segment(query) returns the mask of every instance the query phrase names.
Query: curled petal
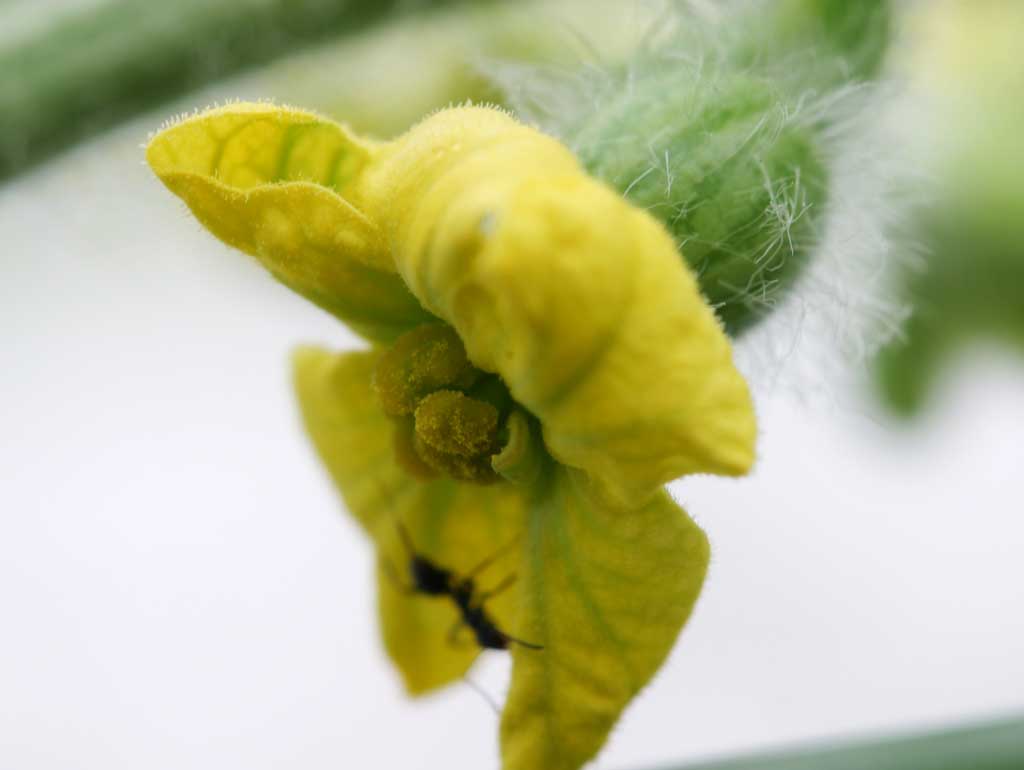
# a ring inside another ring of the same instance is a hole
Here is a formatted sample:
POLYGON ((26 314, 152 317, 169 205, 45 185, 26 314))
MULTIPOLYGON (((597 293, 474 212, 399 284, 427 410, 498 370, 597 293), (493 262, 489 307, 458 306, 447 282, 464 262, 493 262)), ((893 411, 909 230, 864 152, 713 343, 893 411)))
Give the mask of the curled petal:
POLYGON ((733 366, 730 343, 662 226, 580 171, 571 154, 558 143, 493 110, 466 108, 448 111, 428 120, 383 151, 367 177, 363 197, 388 236, 400 273, 424 307, 455 326, 474 365, 502 376, 514 398, 539 419, 547 448, 558 461, 600 478, 621 501, 638 501, 668 480, 690 473, 743 474, 752 464, 756 429, 747 385, 733 366))
POLYGON ((375 146, 355 139, 342 127, 310 113, 260 104, 236 104, 211 110, 168 127, 156 135, 147 146, 147 161, 166 186, 185 201, 199 220, 222 241, 257 258, 281 282, 350 324, 356 331, 373 340, 387 341, 429 318, 398 276, 378 226, 361 211, 352 193, 362 173, 372 160, 375 146))

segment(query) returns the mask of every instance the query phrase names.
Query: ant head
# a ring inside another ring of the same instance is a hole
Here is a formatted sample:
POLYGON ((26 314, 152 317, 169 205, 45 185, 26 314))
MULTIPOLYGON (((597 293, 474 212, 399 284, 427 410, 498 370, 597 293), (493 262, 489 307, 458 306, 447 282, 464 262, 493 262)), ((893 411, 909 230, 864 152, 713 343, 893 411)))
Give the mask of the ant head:
POLYGON ((410 559, 410 571, 415 590, 420 593, 431 595, 442 595, 450 592, 451 574, 448 570, 440 567, 424 557, 414 554, 410 559))
POLYGON ((452 576, 450 571, 441 567, 417 552, 408 532, 402 523, 398 520, 397 525, 399 534, 409 558, 409 570, 415 592, 430 595, 443 595, 449 593, 452 576))

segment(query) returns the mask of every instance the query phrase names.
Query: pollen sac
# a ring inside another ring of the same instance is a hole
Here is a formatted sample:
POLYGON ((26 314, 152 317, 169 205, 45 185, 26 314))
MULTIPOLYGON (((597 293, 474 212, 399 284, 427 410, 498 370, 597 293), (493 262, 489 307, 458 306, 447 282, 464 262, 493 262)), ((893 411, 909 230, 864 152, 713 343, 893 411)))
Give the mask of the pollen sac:
POLYGON ((491 404, 471 398, 457 391, 443 390, 431 394, 422 400, 415 412, 415 433, 426 443, 439 451, 466 457, 471 457, 495 451, 497 438, 498 412, 491 404))
POLYGON ((499 412, 492 404, 471 398, 458 391, 442 390, 433 393, 422 399, 415 411, 415 448, 420 457, 429 465, 459 480, 489 483, 499 479, 491 466, 491 455, 498 451, 499 412))
POLYGON ((494 484, 502 479, 493 469, 490 464, 490 457, 486 455, 480 455, 473 457, 466 457, 454 454, 448 454, 435 449, 422 440, 420 436, 415 435, 415 450, 420 458, 439 473, 458 481, 484 485, 494 484))
POLYGON ((425 396, 442 388, 469 388, 481 374, 468 360, 464 346, 453 328, 442 323, 422 325, 405 334, 381 357, 375 372, 374 385, 384 411, 394 417, 411 415, 425 396))

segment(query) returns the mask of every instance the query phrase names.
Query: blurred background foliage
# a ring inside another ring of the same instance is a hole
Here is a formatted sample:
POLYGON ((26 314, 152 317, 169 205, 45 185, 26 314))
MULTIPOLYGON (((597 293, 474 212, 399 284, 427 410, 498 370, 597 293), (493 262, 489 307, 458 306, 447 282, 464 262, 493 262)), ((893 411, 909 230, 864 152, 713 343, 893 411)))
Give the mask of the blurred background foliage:
MULTIPOLYGON (((81 0, 62 4, 66 11, 42 23, 27 23, 28 0, 5 0, 0 11, 0 183, 118 121, 229 76, 261 66, 262 95, 323 111, 381 138, 397 134, 431 110, 466 99, 501 103, 503 95, 486 77, 483 62, 517 62, 564 70, 623 60, 639 42, 620 35, 626 20, 651 11, 611 0, 561 0, 556 4, 566 27, 536 24, 529 7, 552 9, 547 0, 506 3, 495 0, 249 0, 154 2, 147 0, 81 0)), ((923 95, 920 123, 942 126, 919 140, 925 187, 906 247, 919 250, 922 258, 892 277, 912 313, 902 334, 879 354, 874 369, 880 397, 903 416, 920 415, 934 381, 958 351, 981 338, 1024 352, 1024 87, 1024 4, 1016 0, 939 0, 921 3, 778 0, 784 9, 762 33, 777 40, 831 39, 857 78, 873 78, 888 68, 923 95), (886 55, 890 38, 900 43, 886 55)), ((701 765, 706 770, 821 769, 1008 770, 1024 766, 1024 722, 1013 721, 918 738, 701 765)), ((239 96, 247 96, 245 74, 237 79, 239 96)))
MULTIPOLYGON (((491 0, 234 0, 214 3, 196 0, 164 4, 143 0, 62 0, 67 10, 42 22, 28 11, 32 0, 6 0, 0 43, 0 180, 26 169, 66 147, 138 113, 232 75, 281 60, 260 74, 271 81, 269 97, 295 101, 344 118, 356 128, 381 135, 396 134, 426 113, 456 100, 499 100, 499 95, 475 65, 479 58, 546 62, 554 66, 578 62, 580 46, 566 46, 569 29, 534 24, 529 10, 551 7, 541 0, 510 3, 491 0)), ((602 57, 612 57, 623 48, 615 24, 635 14, 627 4, 603 1, 559 0, 558 14, 568 20, 586 18, 587 44, 602 45, 602 57)))
MULTIPOLYGON (((350 0, 232 0, 225 2, 186 0, 161 4, 146 0, 98 0, 92 3, 69 4, 70 10, 20 34, 13 20, 0 49, 0 180, 103 128, 211 81, 293 51, 302 46, 364 29, 372 21, 415 10, 415 6, 444 5, 444 0, 350 0)), ((19 2, 0 12, 14 19, 19 2)))
POLYGON ((918 265, 895 278, 912 314, 901 337, 880 353, 877 370, 880 393, 895 412, 909 417, 920 413, 935 379, 966 345, 986 340, 1016 351, 1024 351, 1024 142, 1020 141, 1024 118, 1024 58, 1019 47, 1024 37, 1024 4, 1013 0, 944 1, 920 6, 908 19, 908 48, 894 57, 923 95, 921 122, 940 129, 921 134, 922 154, 928 188, 912 234, 923 254, 918 265))

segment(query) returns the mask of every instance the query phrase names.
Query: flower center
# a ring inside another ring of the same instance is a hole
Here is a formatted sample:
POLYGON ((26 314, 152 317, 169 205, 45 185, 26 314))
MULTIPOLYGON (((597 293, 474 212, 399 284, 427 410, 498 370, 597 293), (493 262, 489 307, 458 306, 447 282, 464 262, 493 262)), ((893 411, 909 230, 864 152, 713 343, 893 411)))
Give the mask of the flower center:
POLYGON ((485 484, 496 482, 501 478, 492 465, 492 457, 500 453, 508 438, 505 424, 516 406, 500 377, 478 369, 469 362, 462 342, 453 328, 442 323, 421 325, 403 335, 379 358, 374 377, 374 385, 382 408, 395 421, 395 447, 397 460, 407 471, 423 479, 443 474, 459 480, 485 484))

